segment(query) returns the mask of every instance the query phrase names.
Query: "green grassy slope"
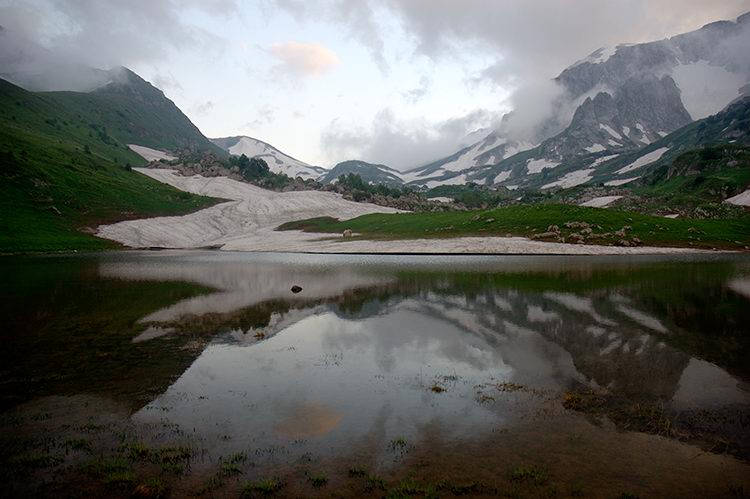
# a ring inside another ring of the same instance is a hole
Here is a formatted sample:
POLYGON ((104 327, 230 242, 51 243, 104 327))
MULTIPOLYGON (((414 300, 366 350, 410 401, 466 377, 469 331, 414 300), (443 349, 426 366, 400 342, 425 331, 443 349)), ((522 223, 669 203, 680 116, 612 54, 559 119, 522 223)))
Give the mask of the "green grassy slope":
POLYGON ((56 102, 69 113, 100 127, 105 127, 108 134, 123 143, 132 143, 158 149, 165 149, 175 151, 187 148, 210 151, 219 157, 226 157, 227 153, 207 139, 173 102, 164 96, 162 92, 126 68, 119 68, 110 71, 114 78, 112 82, 91 93, 67 92, 53 92, 42 94, 47 98, 56 102))
MULTIPOLYGON (((566 222, 585 222, 592 225, 596 234, 613 233, 627 226, 632 227, 627 232, 627 239, 638 238, 646 245, 659 246, 680 246, 702 248, 742 249, 750 244, 750 215, 737 219, 707 220, 674 220, 613 210, 553 204, 520 205, 478 212, 409 213, 395 214, 372 214, 341 222, 330 218, 318 218, 284 224, 279 230, 304 230, 312 232, 342 233, 347 227, 367 238, 411 239, 415 238, 506 235, 525 236, 545 232, 550 225, 559 225, 564 237, 576 231, 563 227, 566 222)), ((588 241, 594 244, 612 244, 622 237, 614 236, 588 241)))
POLYGON ((85 227, 93 228, 101 223, 137 217, 185 213, 215 203, 212 199, 190 195, 159 183, 130 170, 127 166, 145 163, 109 130, 94 122, 91 116, 77 112, 51 94, 33 94, 0 79, 0 253, 105 248, 113 244, 81 231, 85 227))

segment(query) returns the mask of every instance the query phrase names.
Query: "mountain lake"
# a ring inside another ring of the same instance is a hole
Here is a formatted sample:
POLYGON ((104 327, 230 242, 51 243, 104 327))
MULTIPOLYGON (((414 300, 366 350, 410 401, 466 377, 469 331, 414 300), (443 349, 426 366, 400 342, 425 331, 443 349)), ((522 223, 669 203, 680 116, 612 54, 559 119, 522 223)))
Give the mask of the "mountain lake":
POLYGON ((170 496, 233 497, 743 497, 750 493, 750 263, 747 254, 605 257, 503 256, 368 256, 177 251, 126 251, 84 255, 9 257, 0 260, 3 320, 0 377, 0 497, 163 497, 170 496))

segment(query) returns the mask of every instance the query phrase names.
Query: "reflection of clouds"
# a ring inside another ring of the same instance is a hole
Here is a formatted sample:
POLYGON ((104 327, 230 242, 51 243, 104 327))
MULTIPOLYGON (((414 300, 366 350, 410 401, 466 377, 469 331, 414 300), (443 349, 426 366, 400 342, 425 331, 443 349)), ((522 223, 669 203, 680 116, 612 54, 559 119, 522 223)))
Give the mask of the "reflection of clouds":
POLYGON ((747 403, 750 398, 746 387, 744 390, 739 387, 739 381, 715 365, 698 359, 691 359, 679 380, 679 387, 672 400, 681 408, 685 407, 689 408, 710 406, 734 403, 747 403))
POLYGON ((287 415, 276 425, 274 429, 277 434, 289 439, 295 439, 316 437, 324 435, 330 432, 339 425, 342 419, 342 414, 325 405, 319 401, 304 401, 290 407, 287 415))
POLYGON ((191 282, 215 289, 214 293, 186 299, 141 318, 143 322, 166 322, 190 315, 202 315, 212 313, 229 313, 271 300, 280 299, 290 302, 300 302, 314 299, 333 298, 351 289, 377 286, 392 282, 392 278, 365 273, 348 267, 332 267, 291 265, 277 262, 252 260, 244 262, 233 261, 229 258, 205 261, 197 258, 176 257, 170 258, 147 258, 126 262, 105 262, 100 264, 99 273, 105 277, 144 281, 170 281, 191 282), (292 295, 290 289, 293 284, 301 285, 304 291, 298 295, 292 295))

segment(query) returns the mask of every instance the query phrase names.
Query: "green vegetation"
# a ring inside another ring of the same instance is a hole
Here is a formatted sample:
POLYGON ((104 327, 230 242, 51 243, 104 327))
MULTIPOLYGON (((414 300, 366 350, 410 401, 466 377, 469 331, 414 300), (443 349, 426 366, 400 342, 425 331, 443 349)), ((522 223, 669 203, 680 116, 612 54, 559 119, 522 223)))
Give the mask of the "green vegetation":
POLYGON ((689 151, 679 156, 672 162, 658 168, 643 181, 644 187, 633 189, 635 193, 647 199, 647 205, 667 207, 674 209, 683 207, 691 210, 700 209, 710 215, 718 211, 738 211, 743 209, 723 204, 723 200, 744 191, 750 184, 750 147, 727 144, 689 151))
POLYGON ((512 469, 510 473, 510 480, 516 482, 522 482, 537 485, 543 485, 548 481, 548 477, 546 471, 537 467, 525 467, 521 466, 512 469))
POLYGON ((750 215, 734 219, 708 220, 669 219, 613 210, 553 204, 519 205, 478 212, 401 213, 397 214, 374 214, 362 216, 351 220, 341 221, 325 217, 287 223, 282 225, 278 230, 304 230, 310 232, 341 233, 348 228, 365 238, 402 239, 445 237, 505 235, 526 236, 543 233, 552 225, 559 225, 561 237, 568 237, 578 229, 564 227, 567 222, 584 222, 595 228, 597 233, 612 235, 587 241, 596 244, 616 244, 618 237, 614 234, 625 229, 628 238, 638 238, 644 245, 661 246, 689 246, 697 248, 712 248, 741 249, 750 245, 750 215))
MULTIPOLYGON (((125 132, 109 127, 100 108, 103 97, 92 94, 33 94, 0 79, 0 177, 0 253, 68 250, 73 249, 92 250, 115 247, 113 243, 94 237, 92 233, 99 224, 131 218, 186 213, 214 204, 216 200, 184 193, 131 171, 131 167, 146 163, 139 156, 129 150, 124 142, 125 132), (93 100, 87 105, 82 105, 86 98, 93 100)), ((135 113, 132 102, 117 98, 110 106, 130 108, 135 113)), ((165 147, 155 136, 150 140, 139 140, 140 144, 165 147)), ((138 128, 130 131, 137 135, 146 129, 138 128)))
POLYGON ((473 183, 468 183, 464 185, 449 185, 439 186, 431 189, 425 194, 427 198, 445 197, 449 197, 453 198, 455 203, 459 203, 471 209, 486 209, 490 207, 495 207, 502 203, 510 201, 513 197, 511 192, 506 189, 499 190, 492 190, 486 187, 473 183))
POLYGON ((378 184, 372 185, 366 182, 358 174, 352 173, 338 177, 338 184, 351 193, 353 201, 364 201, 368 200, 375 195, 379 195, 398 199, 403 196, 415 192, 407 187, 390 187, 384 184, 378 184))
POLYGON ((277 495, 283 487, 283 482, 279 479, 273 478, 257 482, 249 482, 244 485, 242 489, 241 498, 267 497, 277 495))

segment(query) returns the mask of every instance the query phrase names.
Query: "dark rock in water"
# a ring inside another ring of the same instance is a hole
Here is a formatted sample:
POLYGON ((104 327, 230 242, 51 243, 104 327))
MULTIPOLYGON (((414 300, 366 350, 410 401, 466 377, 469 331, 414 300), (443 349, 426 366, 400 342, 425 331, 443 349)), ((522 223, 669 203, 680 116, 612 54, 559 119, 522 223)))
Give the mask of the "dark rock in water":
POLYGON ((291 291, 296 294, 302 291, 303 288, 297 285, 295 285, 291 287, 291 291))

